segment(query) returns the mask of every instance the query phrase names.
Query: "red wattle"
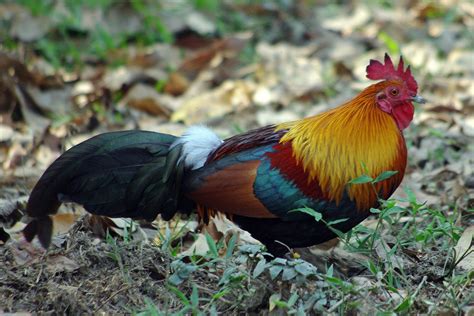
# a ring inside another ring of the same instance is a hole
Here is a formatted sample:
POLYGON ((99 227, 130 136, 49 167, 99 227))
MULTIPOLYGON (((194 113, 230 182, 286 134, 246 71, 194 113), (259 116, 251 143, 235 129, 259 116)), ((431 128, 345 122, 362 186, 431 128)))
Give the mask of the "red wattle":
POLYGON ((411 102, 406 102, 402 104, 393 108, 392 110, 392 114, 400 130, 407 128, 413 119, 414 113, 414 107, 411 102))

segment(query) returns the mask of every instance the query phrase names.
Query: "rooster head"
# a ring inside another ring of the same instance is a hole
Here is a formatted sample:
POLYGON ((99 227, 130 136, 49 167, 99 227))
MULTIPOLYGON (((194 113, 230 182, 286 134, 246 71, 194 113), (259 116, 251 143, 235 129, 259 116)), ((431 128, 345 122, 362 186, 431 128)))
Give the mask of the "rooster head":
POLYGON ((372 59, 366 69, 367 74, 367 78, 374 80, 384 80, 379 91, 375 94, 375 101, 381 110, 388 113, 393 116, 400 130, 405 129, 409 125, 413 118, 414 112, 414 108, 412 102, 425 103, 425 99, 417 95, 418 85, 416 81, 411 73, 410 66, 404 69, 404 62, 402 56, 396 69, 391 59, 388 54, 385 53, 384 64, 372 59))

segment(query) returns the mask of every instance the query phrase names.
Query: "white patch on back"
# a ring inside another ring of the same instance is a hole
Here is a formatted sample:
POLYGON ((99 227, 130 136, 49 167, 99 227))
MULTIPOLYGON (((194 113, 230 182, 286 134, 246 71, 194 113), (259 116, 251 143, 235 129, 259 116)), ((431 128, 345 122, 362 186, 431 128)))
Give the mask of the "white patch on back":
POLYGON ((184 160, 185 168, 196 169, 201 168, 205 163, 210 153, 224 142, 211 130, 205 126, 198 125, 189 127, 182 136, 177 139, 171 146, 172 148, 178 145, 182 145, 182 150, 180 160, 184 160))

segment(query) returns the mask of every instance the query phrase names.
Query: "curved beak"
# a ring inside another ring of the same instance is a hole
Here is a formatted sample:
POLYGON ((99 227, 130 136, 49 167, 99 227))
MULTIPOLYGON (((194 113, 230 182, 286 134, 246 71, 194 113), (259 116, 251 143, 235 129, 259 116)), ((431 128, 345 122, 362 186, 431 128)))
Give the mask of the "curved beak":
POLYGON ((413 102, 423 104, 427 102, 427 100, 422 97, 418 95, 415 96, 410 99, 413 101, 413 102))

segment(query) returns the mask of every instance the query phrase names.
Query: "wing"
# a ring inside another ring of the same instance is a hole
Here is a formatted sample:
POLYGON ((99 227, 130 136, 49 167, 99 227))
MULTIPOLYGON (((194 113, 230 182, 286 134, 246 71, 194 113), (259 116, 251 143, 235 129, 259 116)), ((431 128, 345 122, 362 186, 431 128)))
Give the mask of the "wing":
MULTIPOLYGON (((252 130, 242 134, 236 135, 227 139, 209 155, 207 162, 208 163, 219 160, 230 155, 243 152, 243 151, 255 149, 268 145, 274 145, 278 144, 281 138, 288 130, 277 130, 275 125, 267 126, 252 130)), ((254 156, 250 154, 249 158, 259 158, 258 156, 254 156)), ((245 154, 243 158, 245 160, 245 154)))
POLYGON ((232 214, 249 217, 264 218, 273 218, 277 216, 269 212, 254 193, 253 186, 255 182, 259 165, 263 156, 272 146, 266 146, 252 149, 237 153, 232 154, 210 163, 199 169, 190 173, 185 176, 185 189, 189 197, 200 205, 210 209, 232 214))
POLYGON ((228 138, 215 150, 210 154, 204 167, 185 175, 185 190, 190 198, 202 206, 227 213, 251 217, 264 218, 272 218, 276 216, 271 214, 254 194, 253 187, 260 163, 264 156, 280 139, 286 131, 275 131, 275 125, 270 125, 228 138))
POLYGON ((290 211, 304 207, 309 207, 325 211, 336 207, 335 203, 329 202, 323 191, 319 186, 317 180, 308 181, 308 175, 293 157, 291 143, 280 144, 279 140, 285 131, 274 132, 274 127, 266 127, 226 140, 209 158, 205 166, 186 175, 185 189, 189 197, 200 205, 207 208, 230 214, 254 218, 278 218, 286 220, 300 220, 309 217, 303 213, 290 211))

